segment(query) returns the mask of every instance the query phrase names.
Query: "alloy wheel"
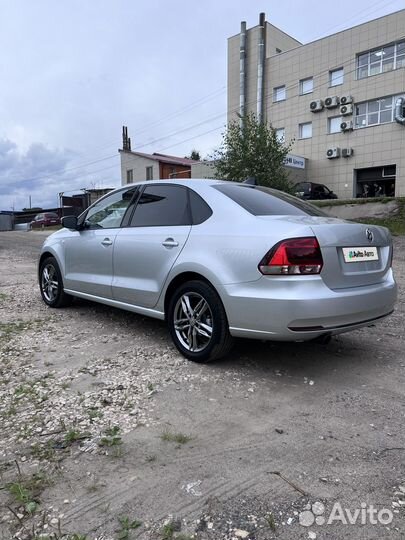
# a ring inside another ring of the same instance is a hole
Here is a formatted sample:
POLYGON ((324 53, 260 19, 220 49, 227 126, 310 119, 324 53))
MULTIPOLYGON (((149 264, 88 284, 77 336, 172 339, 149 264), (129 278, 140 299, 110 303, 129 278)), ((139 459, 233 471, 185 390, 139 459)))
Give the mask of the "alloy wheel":
POLYGON ((41 283, 41 287, 45 300, 50 303, 54 302, 58 294, 59 284, 55 268, 52 264, 48 264, 42 269, 41 283))
POLYGON ((213 316, 209 305, 203 296, 195 292, 187 292, 180 297, 175 305, 174 314, 174 329, 177 337, 181 344, 190 352, 198 352, 204 350, 209 344, 212 338, 213 326, 213 316))

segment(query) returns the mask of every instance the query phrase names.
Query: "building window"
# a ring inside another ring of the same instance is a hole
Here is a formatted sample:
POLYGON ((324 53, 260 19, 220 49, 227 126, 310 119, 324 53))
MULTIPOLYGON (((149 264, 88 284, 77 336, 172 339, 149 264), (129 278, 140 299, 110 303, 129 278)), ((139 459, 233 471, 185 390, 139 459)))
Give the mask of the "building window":
POLYGON ((357 56, 357 78, 360 79, 374 75, 387 72, 398 68, 405 67, 405 41, 401 41, 381 48, 363 53, 357 56))
POLYGON ((314 78, 310 77, 305 79, 300 80, 299 85, 299 89, 300 95, 303 95, 308 94, 313 92, 313 79, 314 78))
POLYGON ((146 169, 146 180, 153 180, 153 166, 147 166, 146 169))
POLYGON ((343 120, 341 116, 337 117, 334 117, 328 118, 328 132, 329 134, 336 133, 340 132, 341 130, 340 126, 343 120))
POLYGON ((344 80, 344 69, 342 68, 337 68, 339 69, 331 70, 329 73, 329 86, 332 87, 337 86, 343 84, 344 80))
POLYGON ((279 128, 275 129, 276 139, 277 137, 278 142, 283 143, 285 142, 285 128, 283 127, 281 128, 279 128))
POLYGON ((284 84, 283 86, 277 87, 273 89, 273 102, 275 102, 282 101, 286 99, 286 88, 284 84))
POLYGON ((132 183, 133 181, 133 169, 128 169, 126 172, 126 177, 127 183, 132 183))
POLYGON ((391 96, 361 103, 355 105, 355 128, 362 128, 392 122, 394 121, 395 105, 397 98, 402 96, 391 96))
POLYGON ((303 123, 299 124, 299 139, 304 139, 311 138, 312 136, 312 122, 307 122, 309 123, 303 123))

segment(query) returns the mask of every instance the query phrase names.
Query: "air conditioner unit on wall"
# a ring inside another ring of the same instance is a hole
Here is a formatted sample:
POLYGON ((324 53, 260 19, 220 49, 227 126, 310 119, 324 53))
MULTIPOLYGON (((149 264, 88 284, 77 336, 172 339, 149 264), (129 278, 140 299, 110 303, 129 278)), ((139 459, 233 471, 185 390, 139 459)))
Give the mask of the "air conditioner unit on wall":
POLYGON ((328 159, 332 159, 340 157, 340 148, 336 147, 332 147, 328 149, 327 148, 326 156, 328 159))
POLYGON ((339 97, 337 96, 330 96, 325 99, 325 106, 330 109, 333 108, 337 107, 339 104, 339 97))
POLYGON ((342 157, 347 158, 352 156, 353 154, 353 148, 343 148, 342 151, 342 157))
POLYGON ((321 111, 324 107, 324 104, 322 100, 315 100, 310 103, 310 110, 313 112, 317 112, 321 111))
POLYGON ((350 104, 348 103, 353 103, 353 97, 349 95, 345 96, 341 96, 340 100, 340 104, 343 105, 350 104))
POLYGON ((344 116, 353 114, 353 105, 351 104, 347 104, 349 105, 343 105, 340 107, 340 111, 341 115, 345 115, 344 116))
POLYGON ((340 127, 341 131, 345 132, 353 130, 353 121, 349 120, 351 121, 343 121, 340 125, 340 127))

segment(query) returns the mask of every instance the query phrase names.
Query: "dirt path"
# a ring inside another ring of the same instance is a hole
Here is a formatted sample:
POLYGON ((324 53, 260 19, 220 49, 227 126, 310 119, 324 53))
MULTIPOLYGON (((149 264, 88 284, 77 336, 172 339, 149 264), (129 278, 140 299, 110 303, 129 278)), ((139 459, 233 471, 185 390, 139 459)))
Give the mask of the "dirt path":
POLYGON ((164 323, 80 300, 66 310, 50 310, 42 303, 36 283, 36 258, 44 233, 0 233, 0 538, 88 540, 197 538, 210 540, 248 538, 253 540, 321 538, 358 539, 404 538, 405 497, 404 300, 405 268, 405 238, 395 238, 395 267, 401 295, 395 314, 378 325, 334 338, 329 345, 305 344, 275 344, 241 340, 227 360, 203 367, 186 361, 173 349, 164 323), (337 504, 353 512, 374 508, 392 511, 393 522, 372 524, 368 516, 365 523, 344 524, 345 517, 323 524, 337 504), (315 519, 314 509, 320 524, 301 525, 315 519))

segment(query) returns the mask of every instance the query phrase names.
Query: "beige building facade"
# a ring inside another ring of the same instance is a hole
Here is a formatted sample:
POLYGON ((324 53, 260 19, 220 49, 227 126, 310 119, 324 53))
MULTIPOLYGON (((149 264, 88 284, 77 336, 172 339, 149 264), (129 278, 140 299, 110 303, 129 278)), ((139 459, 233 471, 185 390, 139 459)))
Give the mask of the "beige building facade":
POLYGON ((263 19, 263 13, 258 26, 247 30, 244 22, 241 26, 241 32, 228 40, 228 120, 237 119, 237 113, 253 112, 276 128, 281 140, 294 142, 290 153, 305 157, 305 175, 308 181, 325 184, 341 198, 405 195, 405 9, 303 45, 263 19))

